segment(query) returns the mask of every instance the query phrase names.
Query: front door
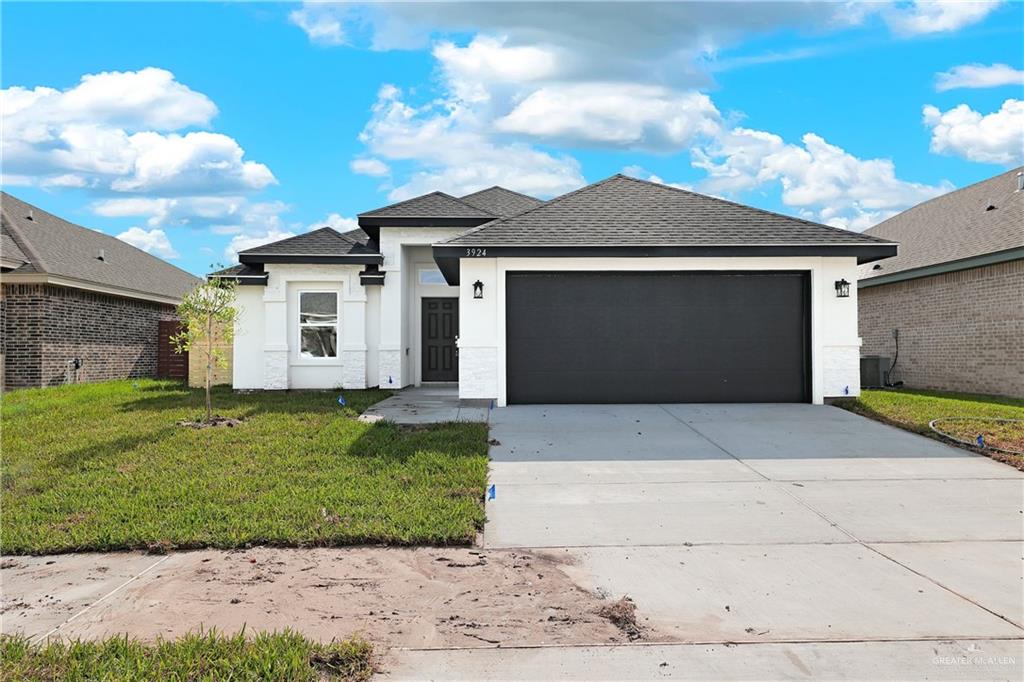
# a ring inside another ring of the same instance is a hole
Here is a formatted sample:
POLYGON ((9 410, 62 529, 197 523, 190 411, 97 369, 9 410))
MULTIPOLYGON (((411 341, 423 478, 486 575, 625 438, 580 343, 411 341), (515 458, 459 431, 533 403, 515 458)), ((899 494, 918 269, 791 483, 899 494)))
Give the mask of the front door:
POLYGON ((458 298, 422 298, 422 382, 452 382, 458 380, 458 367, 456 345, 456 338, 458 334, 458 298))

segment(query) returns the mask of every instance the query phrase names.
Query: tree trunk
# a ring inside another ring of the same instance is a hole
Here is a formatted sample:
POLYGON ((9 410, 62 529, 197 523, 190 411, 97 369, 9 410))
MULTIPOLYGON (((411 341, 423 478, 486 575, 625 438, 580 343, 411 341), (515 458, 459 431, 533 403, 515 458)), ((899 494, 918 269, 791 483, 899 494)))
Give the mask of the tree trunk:
POLYGON ((212 315, 207 315, 207 350, 206 357, 207 361, 206 368, 205 386, 206 400, 206 422, 212 421, 212 411, 211 390, 212 378, 213 346, 212 329, 213 331, 213 319, 212 315))

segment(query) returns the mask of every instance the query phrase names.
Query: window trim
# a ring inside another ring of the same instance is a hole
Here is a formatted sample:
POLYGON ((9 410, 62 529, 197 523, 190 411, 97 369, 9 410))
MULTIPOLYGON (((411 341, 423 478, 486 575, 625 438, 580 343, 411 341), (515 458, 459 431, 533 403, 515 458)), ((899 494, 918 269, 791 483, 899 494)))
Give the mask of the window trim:
POLYGON ((341 292, 336 289, 297 289, 296 294, 296 338, 295 355, 298 361, 316 363, 336 363, 340 361, 340 346, 341 332, 340 328, 341 320, 341 292), (321 293, 334 295, 336 304, 336 320, 334 324, 328 324, 306 323, 302 322, 302 310, 301 305, 302 295, 307 293, 321 293), (335 356, 305 356, 302 352, 302 330, 308 327, 333 327, 335 331, 335 356))

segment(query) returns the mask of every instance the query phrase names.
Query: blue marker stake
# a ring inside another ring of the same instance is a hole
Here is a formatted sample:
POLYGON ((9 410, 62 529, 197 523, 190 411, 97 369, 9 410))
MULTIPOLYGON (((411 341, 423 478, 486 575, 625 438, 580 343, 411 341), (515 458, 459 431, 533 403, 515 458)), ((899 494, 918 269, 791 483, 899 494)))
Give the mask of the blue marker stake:
POLYGON ((978 434, 976 441, 978 446, 985 449, 986 445, 982 434, 978 434))
POLYGON ((488 500, 495 500, 496 494, 495 484, 492 484, 488 489, 488 500))
POLYGON ((342 406, 346 406, 348 404, 347 403, 343 395, 339 395, 338 400, 338 404, 342 406))
POLYGON ((489 410, 493 410, 495 406, 495 401, 492 399, 489 406, 489 410))

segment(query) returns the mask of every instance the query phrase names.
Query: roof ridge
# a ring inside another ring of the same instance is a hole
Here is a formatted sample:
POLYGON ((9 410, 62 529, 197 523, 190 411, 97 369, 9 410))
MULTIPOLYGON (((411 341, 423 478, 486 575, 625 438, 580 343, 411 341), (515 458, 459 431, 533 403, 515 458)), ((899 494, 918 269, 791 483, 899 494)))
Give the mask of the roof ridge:
MULTIPOLYGON (((5 206, 0 206, 0 212, 6 214, 7 219, 6 221, 9 233, 16 244, 29 259, 30 263, 41 272, 47 272, 47 268, 44 260, 29 242, 23 234, 17 224, 17 220, 12 218, 9 208, 5 206)), ((41 211, 57 219, 57 217, 6 192, 2 192, 3 197, 7 198, 41 211)))
POLYGON ((873 240, 884 242, 889 241, 872 235, 867 235, 863 232, 857 232, 782 213, 761 208, 702 193, 673 186, 633 177, 618 173, 615 177, 620 177, 638 183, 655 186, 664 189, 696 196, 716 202, 722 203, 765 214, 799 222, 804 224, 837 232, 865 236, 873 240))
POLYGON ((1024 165, 1011 168, 1006 171, 955 189, 931 198, 910 207, 868 228, 865 232, 872 230, 890 221, 918 208, 973 188, 1001 177, 1015 172, 1019 173, 1024 171, 1024 165))
POLYGON ((586 185, 543 202, 534 207, 514 215, 496 219, 475 227, 443 241, 438 243, 443 244, 468 235, 477 233, 483 229, 513 219, 518 219, 534 211, 551 206, 569 197, 604 184, 617 177, 625 177, 620 174, 616 174, 607 178, 586 185))
POLYGON ((237 253, 242 254, 247 253, 254 249, 261 248, 266 246, 275 245, 287 242, 316 233, 316 232, 327 231, 334 233, 337 237, 344 237, 336 230, 330 226, 322 226, 322 227, 311 230, 282 239, 251 247, 243 251, 237 253))
POLYGON ((531 195, 530 195, 498 185, 493 185, 493 186, 467 194, 459 199, 463 199, 497 189, 525 198, 543 203, 545 201, 531 195))
POLYGON ((464 201, 460 198, 439 190, 435 190, 430 192, 384 206, 380 208, 358 214, 356 218, 364 216, 374 217, 370 215, 386 209, 392 209, 429 196, 438 195, 456 202, 474 211, 480 211, 487 215, 495 216, 495 214, 485 209, 473 206, 464 201))

